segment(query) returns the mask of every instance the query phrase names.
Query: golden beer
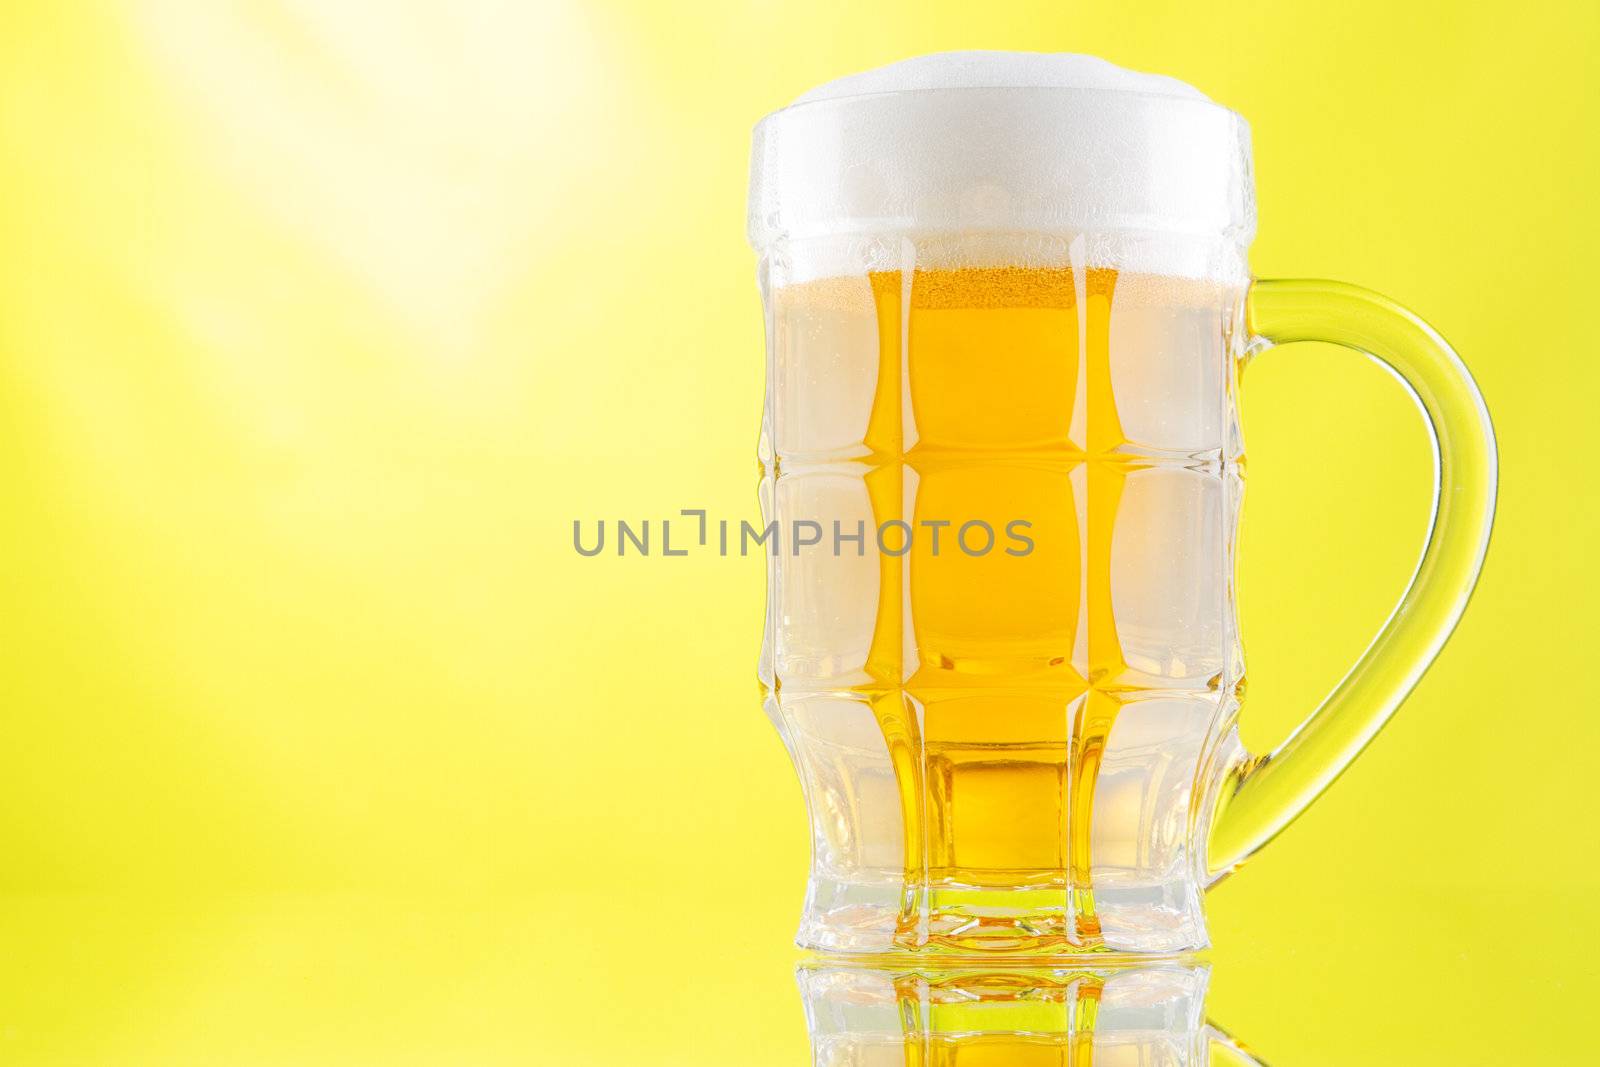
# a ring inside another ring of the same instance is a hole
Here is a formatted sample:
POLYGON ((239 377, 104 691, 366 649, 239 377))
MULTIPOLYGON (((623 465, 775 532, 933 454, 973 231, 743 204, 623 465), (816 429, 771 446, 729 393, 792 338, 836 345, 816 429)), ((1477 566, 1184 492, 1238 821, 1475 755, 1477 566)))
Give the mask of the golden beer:
MULTIPOLYGON (((1130 891, 1160 897, 1167 868, 1182 865, 1186 827, 1157 825, 1186 782, 1138 759, 1138 749, 1162 745, 1168 765, 1191 777, 1220 718, 1235 708, 1237 649, 1228 594, 1238 463, 1230 411, 1228 294, 1214 283, 1097 268, 1003 266, 875 272, 782 285, 773 292, 774 466, 769 513, 782 524, 812 517, 875 529, 897 520, 915 531, 907 554, 816 551, 774 558, 770 706, 789 733, 815 813, 818 854, 842 872, 900 882, 892 943, 903 948, 1050 950, 1103 944, 1096 883, 1121 878, 1130 891), (984 538, 957 543, 958 528, 976 521, 998 532, 1023 522, 1029 546, 976 553, 984 538), (1113 726, 1126 716, 1125 745, 1105 764, 1113 726)), ((883 923, 875 907, 846 899, 829 921, 883 923)))

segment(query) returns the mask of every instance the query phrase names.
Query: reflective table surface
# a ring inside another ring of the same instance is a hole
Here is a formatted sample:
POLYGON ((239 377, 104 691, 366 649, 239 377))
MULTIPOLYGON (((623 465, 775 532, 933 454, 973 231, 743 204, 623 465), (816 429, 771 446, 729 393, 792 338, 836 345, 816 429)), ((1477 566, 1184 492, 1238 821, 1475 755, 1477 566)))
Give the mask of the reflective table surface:
MULTIPOLYGON (((982 965, 930 974, 904 964, 869 966, 804 958, 764 931, 704 925, 699 945, 629 944, 655 921, 644 908, 603 934, 582 921, 596 899, 496 899, 308 894, 175 901, 64 895, 8 898, 0 912, 0 1056, 6 1064, 508 1064, 517 1063, 734 1065, 1404 1063, 1581 1062, 1591 1014, 1581 990, 1594 984, 1595 967, 1577 952, 1496 948, 1435 952, 1427 963, 1414 944, 1398 964, 1355 933, 1314 932, 1307 947, 1235 944, 1196 958, 1118 969, 1073 962, 1021 970, 982 965)), ((1447 905, 1436 917, 1441 930, 1455 922, 1447 905)), ((1220 926, 1232 926, 1229 907, 1218 906, 1220 926)))

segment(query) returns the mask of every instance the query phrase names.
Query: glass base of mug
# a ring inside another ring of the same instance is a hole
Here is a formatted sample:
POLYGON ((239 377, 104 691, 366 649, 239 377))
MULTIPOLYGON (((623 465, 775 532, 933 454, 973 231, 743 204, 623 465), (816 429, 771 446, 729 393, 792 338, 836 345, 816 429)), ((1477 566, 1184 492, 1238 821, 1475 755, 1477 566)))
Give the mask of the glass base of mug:
POLYGON ((890 954, 914 952, 920 955, 960 957, 1023 957, 1096 953, 1168 955, 1201 950, 1209 945, 1201 915, 1199 886, 1185 883, 1120 887, 1111 882, 1097 887, 1091 916, 1065 887, 978 888, 974 887, 907 888, 902 882, 849 882, 813 875, 796 944, 802 948, 829 954, 890 954))

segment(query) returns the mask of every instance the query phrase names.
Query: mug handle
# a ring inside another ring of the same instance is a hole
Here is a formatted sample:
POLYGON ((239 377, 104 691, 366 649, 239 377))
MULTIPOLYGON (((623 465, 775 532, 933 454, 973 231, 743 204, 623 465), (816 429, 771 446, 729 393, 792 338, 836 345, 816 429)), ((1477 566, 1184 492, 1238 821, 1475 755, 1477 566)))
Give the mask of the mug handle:
POLYGON ((1209 832, 1207 870, 1210 884, 1226 875, 1285 828, 1340 775, 1389 719, 1437 655, 1464 611, 1484 561, 1494 512, 1497 472, 1494 432, 1480 392, 1461 360, 1439 334, 1414 314, 1377 293, 1347 284, 1317 280, 1266 280, 1252 283, 1245 308, 1251 350, 1299 341, 1329 342, 1369 355, 1393 373, 1415 398, 1430 432, 1434 459, 1435 488, 1428 532, 1419 562, 1398 604, 1356 664, 1306 720, 1268 754, 1241 758, 1226 769, 1209 832))

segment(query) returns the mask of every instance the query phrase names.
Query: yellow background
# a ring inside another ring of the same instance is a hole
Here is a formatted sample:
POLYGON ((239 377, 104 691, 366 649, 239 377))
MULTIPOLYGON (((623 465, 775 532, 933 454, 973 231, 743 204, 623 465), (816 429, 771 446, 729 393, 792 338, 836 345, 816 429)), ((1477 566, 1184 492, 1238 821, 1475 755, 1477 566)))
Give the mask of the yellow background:
MULTIPOLYGON (((1595 444, 1600 9, 1592 3, 884 3, 5 3, 0 21, 0 1060, 17 1064, 804 1063, 806 1036, 789 969, 808 843, 797 783, 755 697, 762 577, 759 560, 576 557, 571 519, 663 517, 687 506, 753 518, 762 339, 753 261, 743 239, 748 133, 755 120, 816 82, 918 53, 964 47, 1084 51, 1188 80, 1252 121, 1261 209, 1255 273, 1353 280, 1407 302, 1453 341, 1478 377, 1501 436, 1501 514, 1479 592, 1456 636, 1393 725, 1308 817, 1212 897, 1213 1016, 1273 1063, 1585 1061, 1600 975, 1595 616, 1600 570, 1595 444)), ((1245 740, 1267 748, 1335 681, 1385 615, 1413 560, 1426 512, 1426 440, 1407 400, 1384 374, 1348 354, 1307 346, 1264 357, 1245 378, 1250 471, 1240 580, 1251 681, 1245 740)))

